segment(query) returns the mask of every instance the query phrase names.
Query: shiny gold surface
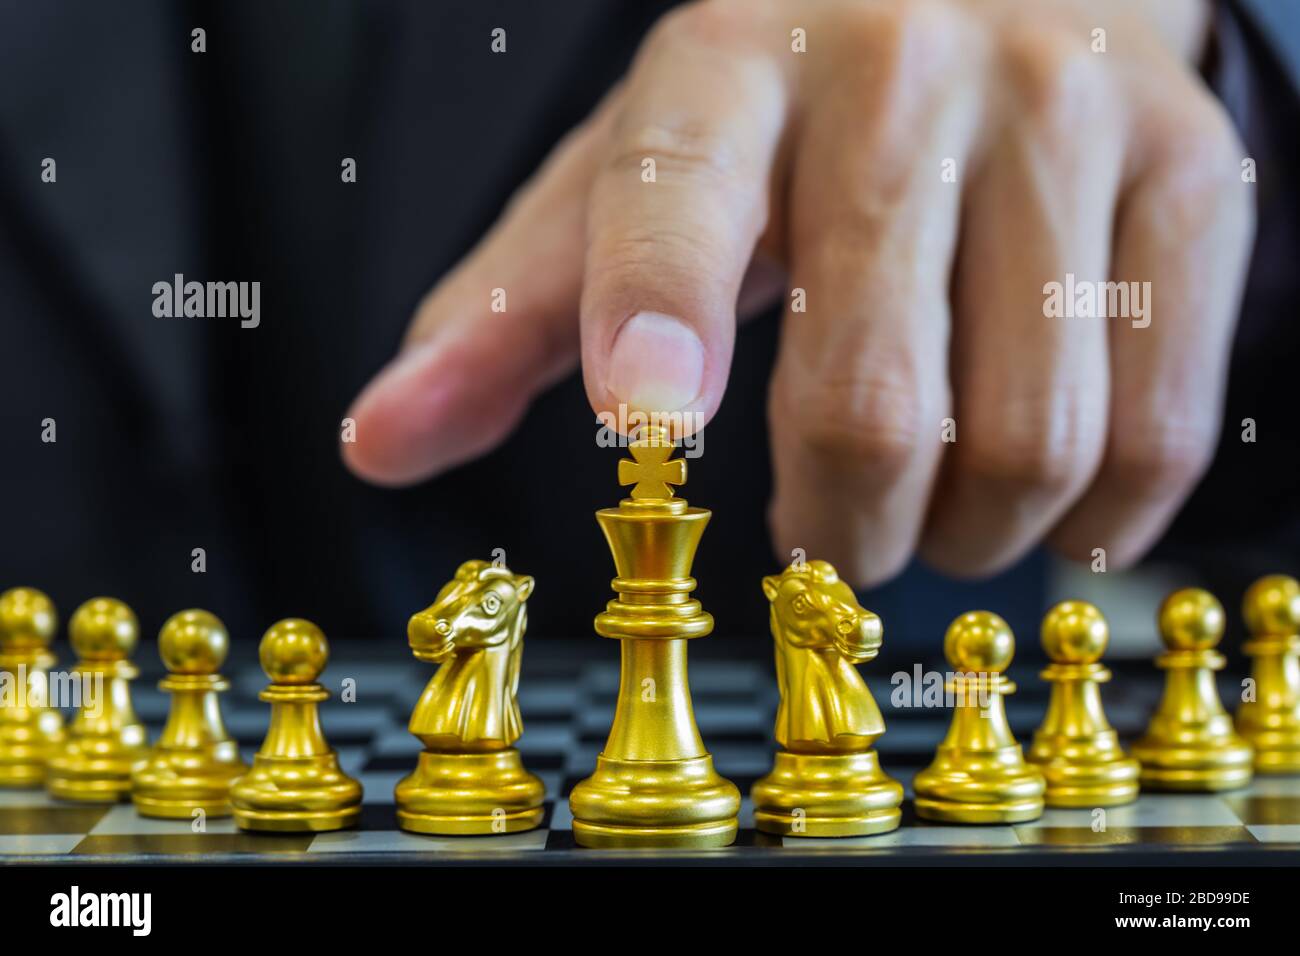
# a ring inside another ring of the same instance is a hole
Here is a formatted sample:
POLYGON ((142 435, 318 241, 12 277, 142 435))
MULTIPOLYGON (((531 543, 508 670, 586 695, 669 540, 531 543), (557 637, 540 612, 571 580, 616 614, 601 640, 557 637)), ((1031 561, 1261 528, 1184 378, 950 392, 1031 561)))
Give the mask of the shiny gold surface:
POLYGON ((1290 576, 1272 575, 1258 580, 1248 589, 1243 602, 1243 613, 1251 637, 1242 649, 1252 660, 1253 700, 1243 701, 1235 715, 1238 732, 1254 747, 1256 773, 1300 773, 1300 583, 1290 576))
POLYGON ((44 783, 47 763, 54 750, 65 741, 63 721, 59 711, 50 705, 48 671, 57 661, 48 649, 57 629, 57 615, 53 604, 45 594, 33 588, 19 587, 0 593, 0 698, 0 788, 39 787, 44 783))
POLYGON ((481 834, 517 832, 534 828, 542 821, 545 789, 540 779, 525 770, 514 744, 523 733, 517 696, 527 605, 535 580, 481 560, 462 563, 453 580, 441 589, 434 604, 410 618, 407 636, 417 659, 442 661, 413 711, 408 729, 425 745, 414 772, 396 784, 397 818, 402 829, 432 834, 481 834))
POLYGON ((878 707, 855 665, 875 659, 883 642, 880 618, 860 606, 852 590, 826 561, 809 561, 762 580, 763 591, 769 601, 780 701, 774 730, 779 749, 772 772, 755 783, 751 791, 757 829, 772 834, 816 837, 855 836, 886 832, 900 825, 903 786, 882 772, 874 743, 886 730, 878 707))
POLYGON ((355 825, 360 817, 362 786, 343 772, 320 727, 318 705, 331 696, 317 681, 328 661, 328 643, 319 628, 307 620, 287 619, 275 623, 263 636, 259 651, 260 662, 272 683, 258 696, 271 705, 270 727, 250 771, 235 781, 230 791, 235 823, 244 830, 290 832, 336 830, 355 825))
POLYGON ((1007 624, 992 612, 976 611, 962 615, 948 628, 944 643, 946 659, 955 672, 946 683, 946 691, 954 696, 955 705, 952 722, 932 764, 916 776, 914 784, 916 812, 922 819, 962 823, 1014 823, 1037 819, 1044 810, 1045 779, 1038 768, 1026 762, 1007 722, 1003 698, 1016 688, 1003 674, 1014 656, 1014 638, 1007 624))
POLYGON ((113 802, 129 796, 133 769, 147 757, 146 731, 133 710, 129 684, 139 671, 129 659, 138 640, 138 623, 131 609, 116 599, 101 597, 83 603, 69 621, 70 640, 79 660, 72 671, 81 681, 82 701, 65 740, 50 758, 46 783, 49 793, 61 799, 91 802, 113 802))
POLYGON ((1213 675, 1226 661, 1215 649, 1223 635, 1224 609, 1210 593, 1192 587, 1175 592, 1163 602, 1157 621, 1166 650, 1155 662, 1167 672, 1164 694, 1144 736, 1133 745, 1133 754, 1141 764, 1141 789, 1207 792, 1245 787, 1252 779, 1253 749, 1234 729, 1232 718, 1223 709, 1213 675))
POLYGON ((222 621, 205 610, 186 610, 170 617, 160 630, 159 651, 169 675, 159 683, 160 689, 171 695, 171 708, 164 730, 145 763, 137 767, 132 776, 132 799, 141 816, 190 819, 196 809, 213 818, 231 815, 229 795, 232 782, 248 770, 239 755, 237 744, 225 730, 217 694, 230 686, 218 672, 228 652, 229 639, 222 621))
POLYGON ((686 640, 711 633, 713 620, 690 595, 696 584, 689 572, 710 512, 673 497, 671 485, 685 482, 685 461, 670 458, 673 448, 664 428, 643 428, 631 446, 632 460, 619 462, 619 482, 634 485, 632 496, 596 515, 613 554, 617 575, 611 586, 619 594, 595 620, 596 633, 621 641, 621 675, 617 707, 610 734, 593 774, 575 787, 570 798, 576 843, 590 847, 717 847, 734 842, 740 802, 738 788, 717 774, 696 727, 687 679, 686 640))
POLYGON ((1043 621, 1041 632, 1042 645, 1052 663, 1040 675, 1052 685, 1047 714, 1034 736, 1027 758, 1041 769, 1047 782, 1046 805, 1054 807, 1107 807, 1130 803, 1138 797, 1139 763, 1125 754, 1102 706, 1099 685, 1111 678, 1111 672, 1099 662, 1110 639, 1106 621, 1097 608, 1083 601, 1065 601, 1052 608, 1043 621))

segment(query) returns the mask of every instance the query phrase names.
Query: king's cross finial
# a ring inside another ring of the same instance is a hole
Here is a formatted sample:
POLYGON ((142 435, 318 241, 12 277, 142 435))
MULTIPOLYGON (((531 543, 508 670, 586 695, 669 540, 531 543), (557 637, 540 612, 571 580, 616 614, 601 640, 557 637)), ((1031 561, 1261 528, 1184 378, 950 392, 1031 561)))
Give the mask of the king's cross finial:
POLYGON ((635 485, 630 495, 634 499, 669 499, 675 495, 670 485, 684 485, 686 478, 686 463, 684 459, 669 459, 675 448, 664 428, 657 426, 647 426, 629 448, 634 460, 623 459, 619 460, 618 477, 620 485, 635 485))

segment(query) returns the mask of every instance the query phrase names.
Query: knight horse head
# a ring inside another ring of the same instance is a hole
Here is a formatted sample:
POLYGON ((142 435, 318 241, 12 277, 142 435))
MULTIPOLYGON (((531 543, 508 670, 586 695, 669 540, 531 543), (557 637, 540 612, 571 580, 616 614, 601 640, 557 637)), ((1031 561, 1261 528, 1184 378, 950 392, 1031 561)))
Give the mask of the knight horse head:
POLYGON ((882 626, 878 616, 860 606, 851 588, 839 578, 833 566, 821 559, 787 567, 781 574, 763 578, 763 590, 771 605, 771 629, 777 643, 792 649, 825 650, 833 648, 854 663, 864 663, 875 658, 882 644, 882 626))
POLYGON ((508 643, 515 646, 521 641, 526 623, 525 603, 533 591, 534 580, 531 576, 514 574, 506 568, 479 559, 464 562, 457 570, 455 577, 442 588, 431 606, 411 617, 408 624, 408 639, 414 655, 419 659, 431 662, 440 662, 461 651, 471 652, 508 643))
POLYGON ((479 559, 463 563, 431 606, 413 616, 408 623, 408 640, 417 659, 441 663, 413 711, 409 728, 429 749, 492 750, 509 746, 523 731, 516 697, 526 622, 525 603, 534 589, 534 579, 479 559))
POLYGON ((763 578, 763 590, 771 605, 771 628, 775 643, 778 682, 781 694, 775 732, 778 743, 787 750, 810 753, 866 750, 884 730, 881 714, 855 665, 874 659, 881 647, 883 627, 878 616, 860 606, 851 588, 840 579, 832 565, 821 560, 793 564, 779 575, 763 578))

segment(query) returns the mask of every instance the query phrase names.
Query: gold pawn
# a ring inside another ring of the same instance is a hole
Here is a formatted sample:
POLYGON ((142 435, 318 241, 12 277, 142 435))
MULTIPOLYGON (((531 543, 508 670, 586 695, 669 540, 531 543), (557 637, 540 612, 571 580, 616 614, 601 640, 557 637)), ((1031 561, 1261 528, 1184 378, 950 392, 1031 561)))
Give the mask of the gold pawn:
POLYGON ((224 728, 217 695, 231 686, 218 672, 227 657, 229 638, 220 619, 205 610, 186 610, 174 615, 165 622, 159 634, 159 653, 169 674, 158 686, 173 697, 168 720, 146 763, 138 767, 132 775, 132 797, 138 813, 147 817, 189 819, 198 809, 211 818, 231 815, 229 797, 231 782, 249 769, 240 758, 237 745, 224 728))
POLYGON ((1113 675, 1100 661, 1109 641, 1108 625, 1097 607, 1082 601, 1064 601, 1051 609, 1042 623, 1041 636, 1043 648, 1052 662, 1040 675, 1052 685, 1047 714, 1034 736, 1026 759, 1040 767, 1047 782, 1046 805, 1054 807, 1111 807, 1133 802, 1138 796, 1139 763, 1125 754, 1103 710, 1099 686, 1113 675))
POLYGON ((262 667, 272 682, 258 697, 272 705, 269 730, 249 773, 234 782, 231 793, 234 820, 240 829, 285 832, 332 831, 355 825, 360 817, 362 786, 341 771, 336 753, 329 747, 320 726, 318 705, 331 696, 317 681, 328 661, 329 649, 324 635, 316 625, 302 619, 285 619, 268 628, 260 644, 259 656, 262 667))
POLYGON ((620 687, 613 724, 593 774, 575 786, 570 797, 575 842, 586 847, 719 847, 735 841, 740 800, 738 788, 717 773, 695 723, 686 670, 688 640, 709 635, 714 620, 691 595, 696 582, 690 575, 692 561, 711 513, 675 497, 670 485, 685 483, 685 460, 670 458, 674 446, 663 428, 649 426, 630 446, 632 459, 619 461, 619 483, 635 485, 630 497, 596 515, 614 558, 617 576, 611 584, 618 595, 595 620, 596 634, 621 641, 620 687))
POLYGON ((1237 712, 1236 721, 1239 732, 1255 749, 1255 771, 1262 773, 1300 773, 1300 583, 1290 576, 1272 575, 1260 579, 1248 589, 1243 602, 1243 612, 1251 638, 1243 647, 1244 654, 1252 658, 1253 699, 1243 702, 1237 712))
POLYGON ((147 757, 147 733, 133 710, 129 683, 140 673, 129 658, 138 640, 138 621, 129 607, 116 599, 101 597, 85 602, 75 611, 69 623, 71 643, 79 659, 73 670, 81 696, 79 709, 67 732, 67 740, 50 760, 46 786, 51 794, 60 799, 90 802, 112 802, 130 796, 132 770, 147 757))
POLYGON ((1206 792, 1245 787, 1252 779, 1253 749, 1234 729, 1232 719, 1223 708, 1213 675, 1226 664, 1224 657, 1214 649, 1224 635, 1224 610, 1216 598, 1205 590, 1190 588, 1177 591, 1164 600, 1158 615, 1158 625, 1166 651, 1156 659, 1156 665, 1167 672, 1163 696, 1144 736, 1133 745, 1133 755, 1141 762, 1141 789, 1206 792))
POLYGON ((779 748, 772 771, 752 786, 756 829, 780 835, 819 837, 859 836, 887 832, 899 827, 904 788, 882 771, 874 742, 885 733, 884 721, 869 689, 855 666, 875 659, 883 642, 880 617, 865 609, 827 561, 808 561, 763 579, 762 586, 771 606, 770 621, 776 652, 776 669, 781 698, 774 732, 779 748))
POLYGON ((45 594, 33 588, 13 588, 0 595, 0 787, 11 788, 39 787, 44 783, 48 759, 65 739, 62 716, 50 701, 48 671, 58 660, 48 649, 57 629, 57 615, 53 604, 45 594))
POLYGON ((914 783, 916 812, 920 818, 936 821, 979 824, 1024 822, 1038 818, 1044 810, 1045 780, 1039 768, 1027 763, 1008 725, 1003 698, 1015 691, 1015 685, 1003 675, 1014 655, 1014 637, 1006 622, 992 612, 978 611, 966 613, 954 621, 945 635, 944 648, 948 663, 954 670, 944 688, 955 700, 953 720, 932 764, 916 776, 914 783))

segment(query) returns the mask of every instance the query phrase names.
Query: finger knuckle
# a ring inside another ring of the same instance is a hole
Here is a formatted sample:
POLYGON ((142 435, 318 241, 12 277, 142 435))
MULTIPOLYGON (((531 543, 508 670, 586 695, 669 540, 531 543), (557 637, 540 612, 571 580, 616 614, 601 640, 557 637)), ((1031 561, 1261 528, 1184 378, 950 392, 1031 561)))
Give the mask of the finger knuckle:
POLYGON ((1246 151, 1234 127, 1217 102, 1200 101, 1173 129, 1162 145, 1162 157, 1152 178, 1153 198, 1160 206, 1174 234, 1196 235, 1229 219, 1240 223, 1243 238, 1248 239, 1253 223, 1254 193, 1242 180, 1242 164, 1246 151))
POLYGON ((786 411, 797 423, 802 442, 812 455, 844 464, 867 479, 890 485, 907 473, 916 459, 922 442, 921 401, 919 386, 915 376, 898 366, 892 371, 881 369, 871 373, 842 379, 824 378, 798 396, 786 411))
POLYGON ((648 224, 643 226, 624 226, 605 235, 596 235, 591 238, 588 257, 589 281, 593 288, 602 289, 627 286, 634 288, 644 286, 644 276, 653 275, 659 288, 690 287, 699 275, 712 273, 723 268, 725 264, 719 250, 692 231, 671 228, 662 224, 648 224))
POLYGON ((1082 485, 1092 473, 1100 454, 1102 429, 1099 423, 1075 409, 1063 410, 1049 402, 1032 402, 1006 411, 991 422, 975 427, 965 447, 959 442, 963 470, 987 482, 1009 487, 1013 491, 1041 494, 1051 497, 1066 496, 1082 485))
POLYGON ((659 19, 650 32, 646 43, 651 47, 674 46, 683 43, 694 43, 712 47, 722 46, 734 40, 754 22, 754 5, 734 0, 702 0, 673 9, 659 19))
POLYGON ((1097 57, 1080 37, 1063 31, 1035 26, 1009 30, 1002 43, 1001 58, 1009 89, 1030 121, 1059 131, 1076 130, 1080 122, 1101 117, 1109 103, 1109 87, 1097 57))
POLYGON ((1160 423, 1136 430, 1125 430, 1114 439, 1107 463, 1107 477, 1125 494, 1140 500, 1170 497, 1186 493, 1205 471, 1212 458, 1216 437, 1212 428, 1160 423))

